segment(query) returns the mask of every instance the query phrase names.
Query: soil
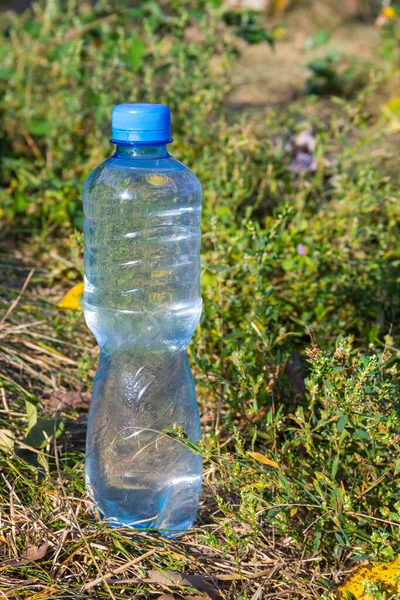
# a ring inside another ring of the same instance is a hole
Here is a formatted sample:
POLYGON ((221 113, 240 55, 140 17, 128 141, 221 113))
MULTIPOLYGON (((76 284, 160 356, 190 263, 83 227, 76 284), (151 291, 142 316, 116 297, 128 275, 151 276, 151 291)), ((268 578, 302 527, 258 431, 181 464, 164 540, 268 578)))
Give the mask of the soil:
POLYGON ((317 3, 310 7, 302 7, 291 11, 277 19, 266 21, 266 28, 282 25, 287 28, 286 38, 277 41, 274 50, 266 43, 255 45, 241 44, 240 55, 233 73, 233 89, 227 100, 228 106, 233 109, 251 108, 284 105, 291 101, 303 92, 309 73, 306 65, 315 58, 323 56, 330 50, 334 50, 345 58, 371 64, 378 61, 380 33, 372 18, 367 20, 346 19, 332 7, 323 3, 317 3), (329 31, 330 39, 326 45, 313 49, 307 48, 306 40, 321 29, 329 31))

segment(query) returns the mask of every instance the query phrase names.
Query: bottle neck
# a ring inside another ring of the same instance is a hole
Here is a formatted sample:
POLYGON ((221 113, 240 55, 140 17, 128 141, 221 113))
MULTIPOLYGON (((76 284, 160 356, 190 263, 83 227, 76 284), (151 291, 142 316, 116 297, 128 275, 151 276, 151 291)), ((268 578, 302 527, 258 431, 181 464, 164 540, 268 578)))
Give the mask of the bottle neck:
POLYGON ((169 156, 166 144, 144 145, 134 145, 116 144, 116 155, 121 157, 130 158, 143 158, 147 159, 152 158, 163 158, 169 156))

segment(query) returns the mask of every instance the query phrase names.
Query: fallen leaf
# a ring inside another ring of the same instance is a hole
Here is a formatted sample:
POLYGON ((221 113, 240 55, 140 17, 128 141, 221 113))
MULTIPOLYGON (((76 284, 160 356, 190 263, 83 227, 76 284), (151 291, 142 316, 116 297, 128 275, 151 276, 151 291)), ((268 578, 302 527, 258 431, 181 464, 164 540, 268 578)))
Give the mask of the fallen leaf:
POLYGON ((5 429, 0 429, 0 451, 7 453, 12 451, 14 448, 14 441, 15 437, 13 432, 11 430, 5 429))
POLYGON ((28 565, 31 561, 26 559, 7 559, 1 563, 1 567, 7 567, 5 566, 12 567, 20 567, 28 565))
POLYGON ((76 284, 73 288, 68 291, 61 301, 58 306, 62 308, 74 310, 79 310, 81 307, 81 302, 84 291, 84 286, 83 282, 79 282, 81 283, 76 284))
POLYGON ((159 599, 157 600, 175 600, 173 596, 169 594, 163 594, 157 598, 159 599))
POLYGON ((262 454, 257 452, 248 452, 247 454, 252 457, 256 461, 261 463, 275 468, 279 468, 279 464, 275 461, 271 459, 270 459, 262 454))
POLYGON ((40 560, 44 557, 47 552, 49 545, 48 541, 45 541, 39 546, 32 544, 28 541, 25 551, 22 553, 24 558, 30 561, 36 561, 40 560))
POLYGON ((207 581, 205 577, 201 575, 183 575, 177 572, 168 570, 150 570, 147 574, 148 578, 155 583, 171 587, 172 586, 189 586, 207 594, 208 598, 211 600, 218 600, 220 596, 218 588, 212 583, 207 581))
POLYGON ((217 600, 220 596, 219 591, 215 584, 208 581, 201 575, 187 575, 185 578, 193 588, 197 589, 198 591, 203 592, 212 600, 217 600))
POLYGON ((52 412, 58 412, 63 410, 72 409, 88 410, 90 403, 90 396, 87 394, 83 394, 80 392, 68 392, 56 391, 51 394, 49 399, 46 404, 46 407, 52 412))
POLYGON ((161 585, 169 585, 173 584, 178 585, 183 585, 184 578, 185 579, 183 575, 177 572, 166 570, 159 571, 159 570, 154 569, 149 571, 148 571, 147 575, 150 580, 161 585))
POLYGON ((399 578, 400 570, 400 554, 392 563, 371 563, 363 564, 350 573, 346 579, 344 584, 338 589, 339 598, 346 599, 346 592, 349 592, 357 600, 374 600, 372 596, 364 594, 364 582, 369 582, 380 583, 383 591, 389 594, 394 594, 400 591, 400 582, 399 578))

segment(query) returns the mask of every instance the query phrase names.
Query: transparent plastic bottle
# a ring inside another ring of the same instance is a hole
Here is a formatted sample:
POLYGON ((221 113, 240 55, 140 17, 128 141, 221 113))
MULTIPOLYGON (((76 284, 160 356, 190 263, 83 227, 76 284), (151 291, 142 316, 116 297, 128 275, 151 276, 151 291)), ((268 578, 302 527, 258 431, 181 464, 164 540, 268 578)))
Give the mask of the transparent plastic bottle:
POLYGON ((166 144, 170 142, 170 115, 167 106, 159 104, 127 104, 114 107, 112 116, 113 138, 117 152, 88 175, 83 191, 85 226, 85 283, 84 302, 85 318, 100 347, 99 366, 94 380, 87 432, 86 467, 87 488, 99 512, 113 524, 145 529, 156 529, 167 535, 174 535, 191 527, 196 515, 201 484, 202 458, 176 436, 172 437, 164 431, 178 426, 192 441, 200 440, 200 424, 194 384, 187 356, 187 347, 200 318, 202 307, 200 291, 200 244, 201 186, 195 175, 186 167, 168 154, 166 144))

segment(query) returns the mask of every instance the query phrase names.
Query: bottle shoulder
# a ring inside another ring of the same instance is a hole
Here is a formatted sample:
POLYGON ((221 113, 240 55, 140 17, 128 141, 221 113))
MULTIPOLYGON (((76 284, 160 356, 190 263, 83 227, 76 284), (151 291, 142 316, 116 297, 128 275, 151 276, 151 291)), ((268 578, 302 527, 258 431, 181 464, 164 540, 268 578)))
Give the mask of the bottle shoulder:
POLYGON ((88 201, 94 197, 102 196, 110 198, 119 198, 124 202, 130 199, 135 199, 151 197, 164 198, 178 196, 189 196, 193 198, 197 198, 197 202, 201 202, 201 187, 200 182, 192 170, 171 155, 160 158, 127 158, 114 154, 94 169, 86 179, 83 186, 83 200, 88 201))
POLYGON ((85 180, 83 188, 84 191, 105 180, 122 181, 128 177, 131 178, 146 176, 151 177, 153 174, 156 180, 157 175, 171 176, 174 181, 183 179, 191 182, 197 187, 201 189, 201 185, 199 180, 191 169, 177 159, 170 155, 160 158, 135 158, 133 159, 119 156, 115 154, 108 158, 92 171, 85 180))

